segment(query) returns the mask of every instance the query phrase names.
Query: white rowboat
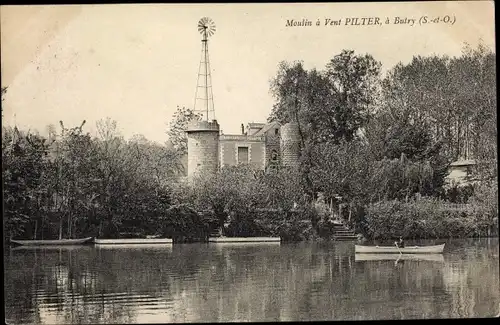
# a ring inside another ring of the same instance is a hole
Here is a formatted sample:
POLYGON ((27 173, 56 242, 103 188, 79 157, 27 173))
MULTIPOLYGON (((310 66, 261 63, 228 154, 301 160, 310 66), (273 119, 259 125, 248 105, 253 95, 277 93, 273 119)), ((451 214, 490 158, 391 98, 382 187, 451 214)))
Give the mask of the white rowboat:
POLYGON ((395 246, 369 246, 355 245, 355 253, 394 253, 413 254, 417 254, 442 253, 444 249, 445 243, 440 245, 426 246, 407 246, 403 248, 399 248, 395 246))
POLYGON ((232 243, 253 242, 255 243, 260 242, 275 242, 280 243, 282 238, 278 237, 210 237, 208 242, 217 243, 232 243))
POLYGON ((164 238, 144 239, 134 239, 130 238, 132 239, 96 239, 95 238, 94 243, 98 245, 112 245, 133 244, 172 244, 172 239, 168 238, 164 238))
POLYGON ((359 253, 355 253, 355 262, 362 261, 394 261, 405 260, 418 261, 439 262, 444 262, 443 254, 411 254, 389 253, 385 254, 383 253, 379 254, 359 253))

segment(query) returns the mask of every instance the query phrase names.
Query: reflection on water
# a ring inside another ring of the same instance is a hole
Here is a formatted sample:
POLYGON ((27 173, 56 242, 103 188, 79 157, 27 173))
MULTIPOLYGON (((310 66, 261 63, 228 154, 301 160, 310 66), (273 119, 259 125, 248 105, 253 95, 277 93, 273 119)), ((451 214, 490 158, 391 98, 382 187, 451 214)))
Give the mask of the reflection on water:
POLYGON ((448 241, 443 258, 376 258, 355 256, 353 243, 247 244, 206 244, 166 245, 142 247, 93 247, 10 249, 5 254, 5 285, 6 319, 9 323, 36 323, 51 324, 84 323, 112 323, 260 321, 341 320, 429 318, 490 317, 497 314, 500 300, 498 239, 448 241))

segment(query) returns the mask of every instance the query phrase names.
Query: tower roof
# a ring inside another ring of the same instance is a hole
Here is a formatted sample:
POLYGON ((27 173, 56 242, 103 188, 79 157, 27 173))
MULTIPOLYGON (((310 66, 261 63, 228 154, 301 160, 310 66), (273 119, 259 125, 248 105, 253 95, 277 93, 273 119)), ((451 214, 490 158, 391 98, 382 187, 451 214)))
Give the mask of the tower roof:
POLYGON ((215 120, 210 121, 202 120, 198 121, 198 120, 189 121, 186 132, 219 132, 219 125, 217 121, 215 120))

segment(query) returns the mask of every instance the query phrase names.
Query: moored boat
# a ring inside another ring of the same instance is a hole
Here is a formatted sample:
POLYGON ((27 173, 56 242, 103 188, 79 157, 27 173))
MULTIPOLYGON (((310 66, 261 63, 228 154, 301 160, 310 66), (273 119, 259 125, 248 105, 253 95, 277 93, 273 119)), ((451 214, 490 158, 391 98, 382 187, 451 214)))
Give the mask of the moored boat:
POLYGON ((420 253, 424 254, 435 253, 443 253, 445 244, 440 245, 424 246, 407 246, 402 248, 395 246, 369 246, 355 245, 355 253, 394 253, 413 254, 420 253))
POLYGON ((172 239, 168 238, 128 238, 130 239, 124 238, 126 239, 96 239, 95 238, 94 243, 98 245, 117 245, 128 244, 126 245, 133 244, 172 244, 172 239))
POLYGON ((11 250, 16 251, 20 251, 27 250, 25 251, 34 250, 40 250, 49 251, 54 250, 75 251, 86 251, 91 250, 93 249, 93 245, 89 245, 85 244, 86 245, 38 245, 40 246, 32 245, 25 245, 12 247, 11 250))
POLYGON ((162 243, 152 244, 143 243, 139 244, 100 244, 94 245, 95 249, 102 250, 155 250, 170 251, 173 249, 173 245, 170 243, 162 243))
POLYGON ((74 239, 49 240, 17 240, 11 239, 10 242, 11 244, 21 246, 55 246, 72 245, 76 245, 91 244, 93 237, 86 237, 88 238, 74 239))
POLYGON ((440 262, 444 262, 443 254, 436 253, 424 254, 411 254, 389 253, 372 254, 368 253, 355 253, 355 262, 362 261, 391 261, 408 260, 417 261, 440 262))
POLYGON ((280 243, 281 241, 281 237, 210 237, 208 242, 215 243, 238 243, 249 242, 253 243, 266 242, 266 243, 271 242, 280 243))

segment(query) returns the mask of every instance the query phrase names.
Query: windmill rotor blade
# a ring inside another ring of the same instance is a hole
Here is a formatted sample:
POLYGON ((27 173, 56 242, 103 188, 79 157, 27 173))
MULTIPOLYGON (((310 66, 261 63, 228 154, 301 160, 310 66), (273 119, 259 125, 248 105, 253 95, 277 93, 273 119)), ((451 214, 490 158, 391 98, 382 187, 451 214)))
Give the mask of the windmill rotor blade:
POLYGON ((215 32, 216 28, 215 24, 212 19, 211 19, 208 17, 202 17, 198 23, 198 31, 201 33, 206 33, 207 36, 212 36, 215 32))

